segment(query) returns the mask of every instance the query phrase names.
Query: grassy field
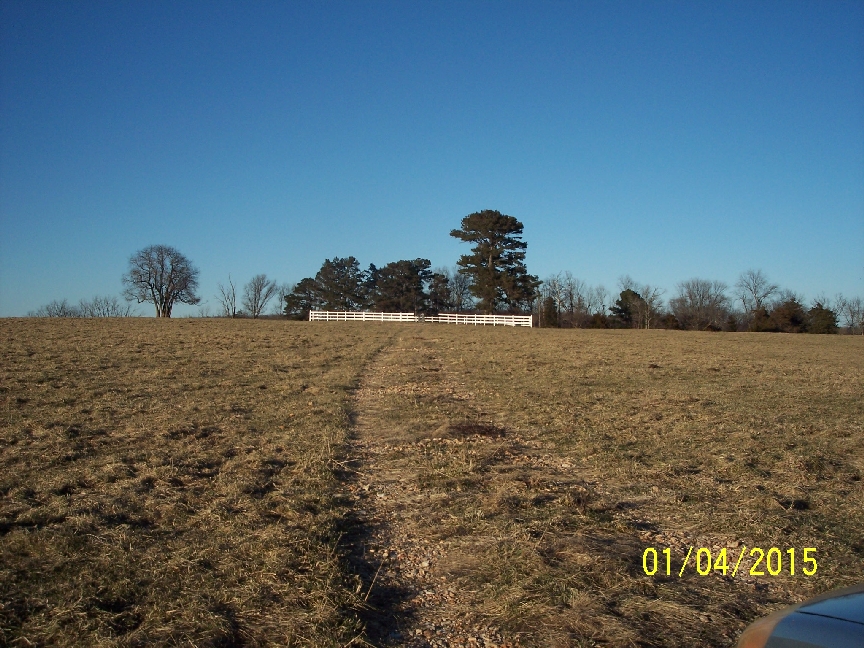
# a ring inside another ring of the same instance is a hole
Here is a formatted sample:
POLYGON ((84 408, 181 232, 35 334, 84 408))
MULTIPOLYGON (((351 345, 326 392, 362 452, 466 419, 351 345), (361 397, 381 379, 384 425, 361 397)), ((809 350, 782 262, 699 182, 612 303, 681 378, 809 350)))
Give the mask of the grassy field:
POLYGON ((362 367, 393 332, 380 328, 363 331, 262 322, 188 320, 67 321, 9 320, 0 322, 3 421, 0 437, 0 594, 3 641, 59 645, 197 645, 224 646, 270 642, 283 645, 337 645, 361 632, 352 610, 354 589, 338 558, 331 458, 345 441, 348 402, 362 367))
MULTIPOLYGON (((759 614, 836 586, 864 581, 864 518, 861 514, 864 466, 864 340, 843 337, 629 331, 441 330, 405 344, 424 347, 406 375, 392 376, 401 396, 390 396, 388 430, 402 430, 402 441, 424 444, 412 463, 420 464, 420 486, 439 491, 440 523, 427 533, 437 534, 450 548, 438 569, 474 595, 469 609, 537 645, 648 645, 655 646, 730 645, 747 622, 759 614), (797 575, 751 577, 749 551, 735 580, 730 575, 741 546, 798 551, 797 575), (725 546, 732 562, 725 578, 720 571, 699 577, 691 565, 681 578, 678 574, 689 546, 710 548, 715 556, 725 546), (645 576, 641 554, 648 547, 671 548, 672 575, 645 576), (818 569, 814 578, 801 575, 802 548, 817 547, 818 569), (480 431, 470 441, 460 437, 459 430, 480 431)), ((394 459, 406 448, 393 433, 394 459)))
POLYGON ((415 520, 406 526, 440 548, 428 571, 459 591, 465 615, 477 618, 520 645, 727 646, 753 617, 829 588, 864 581, 864 338, 840 336, 479 328, 438 325, 316 324, 275 321, 187 320, 68 321, 0 320, 0 643, 71 645, 337 645, 388 640, 364 632, 364 623, 389 601, 369 595, 375 584, 356 561, 356 501, 343 499, 346 484, 359 491, 350 443, 358 416, 381 435, 376 463, 399 472, 415 520), (690 546, 729 551, 730 571, 742 546, 797 550, 796 574, 751 576, 749 554, 735 579, 718 571, 700 577, 691 564, 681 578, 677 573, 690 546), (671 549, 672 573, 643 574, 644 548, 671 549), (819 570, 811 578, 802 574, 804 547, 815 547, 819 570), (374 384, 376 398, 357 398, 359 385, 374 384))

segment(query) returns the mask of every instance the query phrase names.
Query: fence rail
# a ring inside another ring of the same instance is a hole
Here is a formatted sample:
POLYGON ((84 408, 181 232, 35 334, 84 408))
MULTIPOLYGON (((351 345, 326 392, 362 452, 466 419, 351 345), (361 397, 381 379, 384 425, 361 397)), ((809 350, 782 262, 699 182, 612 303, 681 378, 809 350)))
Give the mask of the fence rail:
POLYGON ((533 327, 532 316, 528 315, 487 315, 465 314, 441 314, 434 316, 415 315, 414 313, 388 313, 357 311, 310 311, 309 321, 375 321, 398 322, 425 322, 459 324, 471 325, 514 326, 533 327))

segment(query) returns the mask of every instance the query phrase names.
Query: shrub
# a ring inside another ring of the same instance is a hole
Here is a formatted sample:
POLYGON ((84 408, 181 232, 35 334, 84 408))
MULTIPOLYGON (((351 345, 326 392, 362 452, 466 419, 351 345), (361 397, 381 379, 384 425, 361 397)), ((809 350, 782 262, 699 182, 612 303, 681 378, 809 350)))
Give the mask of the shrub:
POLYGON ((770 314, 765 307, 759 307, 752 312, 752 319, 749 325, 748 330, 752 332, 777 332, 778 329, 770 314))
POLYGON ((817 334, 835 334, 838 332, 837 315, 833 310, 825 306, 821 302, 816 302, 814 306, 808 311, 808 323, 807 332, 817 334))
POLYGON ((790 298, 775 307, 771 314, 771 319, 777 331, 789 333, 799 333, 807 331, 807 315, 799 301, 794 298, 790 298))

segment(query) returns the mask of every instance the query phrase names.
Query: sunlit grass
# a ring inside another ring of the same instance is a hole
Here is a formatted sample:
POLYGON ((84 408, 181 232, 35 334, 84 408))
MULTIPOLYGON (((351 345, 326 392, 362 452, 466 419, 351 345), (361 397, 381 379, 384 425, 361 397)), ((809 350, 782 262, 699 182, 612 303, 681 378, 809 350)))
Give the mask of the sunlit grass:
POLYGON ((359 581, 344 557, 345 506, 334 501, 357 403, 355 389, 371 366, 377 366, 375 410, 364 412, 388 447, 386 460, 424 500, 406 506, 422 533, 443 550, 434 572, 471 599, 469 613, 503 628, 526 645, 727 645, 753 616, 827 589, 864 580, 864 523, 860 514, 864 464, 864 339, 841 336, 481 328, 439 325, 317 324, 274 321, 189 320, 163 321, 2 320, 0 324, 0 616, 3 640, 62 645, 233 644, 342 645, 361 634, 359 581), (670 548, 677 567, 689 546, 736 551, 741 547, 818 548, 819 566, 816 576, 738 577, 679 575, 647 577, 641 569, 645 547, 670 548), (387 348, 387 363, 372 361, 387 348))
POLYGON ((383 328, 325 329, 284 322, 176 320, 79 321, 2 320, 2 427, 0 431, 0 556, 0 625, 4 642, 20 640, 57 645, 160 644, 229 645, 266 642, 284 645, 341 645, 361 631, 351 608, 356 604, 337 552, 337 516, 331 500, 335 482, 329 461, 345 442, 350 394, 367 359, 386 342, 389 332, 383 328))

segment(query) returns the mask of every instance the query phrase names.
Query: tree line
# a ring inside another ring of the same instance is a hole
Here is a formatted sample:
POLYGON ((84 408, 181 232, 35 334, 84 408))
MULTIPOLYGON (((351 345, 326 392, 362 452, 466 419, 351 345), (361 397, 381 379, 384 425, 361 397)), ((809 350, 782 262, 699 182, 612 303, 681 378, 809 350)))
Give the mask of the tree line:
POLYGON ((28 313, 28 317, 129 317, 136 316, 137 313, 130 304, 121 302, 116 296, 96 296, 89 300, 83 299, 77 304, 71 304, 65 299, 52 301, 48 304, 28 313))
MULTIPOLYGON (((696 278, 677 283, 675 295, 665 301, 662 287, 639 283, 627 275, 619 280, 617 298, 601 286, 592 287, 566 271, 541 280, 528 273, 524 260, 527 243, 522 240, 523 224, 515 218, 490 209, 467 215, 449 235, 472 246, 469 254, 461 255, 454 268, 432 268, 429 259, 398 260, 377 268, 373 263, 364 269, 354 256, 326 259, 314 277, 305 277, 295 284, 280 284, 263 274, 256 275, 239 290, 229 274, 227 283, 218 283, 219 316, 260 318, 269 304, 275 304, 272 313, 305 320, 311 310, 369 310, 429 314, 463 312, 533 314, 541 327, 622 328, 669 328, 690 330, 834 333, 840 331, 864 333, 862 298, 817 297, 808 307, 802 297, 769 281, 760 269, 743 272, 732 289, 723 282, 696 278)), ((127 272, 122 277, 126 302, 153 303, 157 317, 171 317, 175 303, 198 304, 199 271, 187 257, 171 246, 153 244, 131 255, 127 272)), ((65 300, 40 307, 32 316, 61 317, 112 317, 138 314, 114 297, 98 297, 71 307, 65 300)), ((209 311, 203 310, 198 314, 209 317, 209 311)))
POLYGON ((355 257, 326 259, 315 277, 302 278, 285 298, 284 314, 295 319, 307 319, 310 310, 336 310, 341 311, 374 310, 388 312, 413 312, 419 314, 432 314, 449 309, 464 310, 466 303, 465 298, 453 300, 452 274, 445 269, 431 270, 431 263, 428 259, 398 260, 379 268, 372 264, 365 270, 361 269, 359 262, 355 257))
POLYGON ((663 300, 664 289, 648 284, 640 284, 627 275, 619 280, 620 291, 615 298, 602 286, 590 287, 567 271, 548 277, 542 284, 536 310, 540 326, 594 328, 656 328, 689 330, 806 333, 864 333, 864 304, 860 297, 847 298, 839 294, 832 299, 821 294, 807 306, 803 297, 770 281, 762 271, 753 269, 743 272, 732 287, 720 281, 695 278, 677 283, 675 294, 667 301, 663 300))
POLYGON ((454 270, 440 268, 433 270, 428 259, 399 260, 378 268, 373 264, 363 271, 356 257, 326 259, 315 277, 302 278, 285 298, 285 315, 304 320, 311 310, 366 310, 406 312, 433 315, 443 311, 463 312, 473 310, 488 313, 501 312, 518 313, 532 310, 541 282, 527 271, 524 261, 527 244, 521 240, 524 226, 517 219, 494 210, 485 210, 471 214, 462 219, 461 228, 451 230, 450 236, 473 245, 470 254, 461 255, 454 270))

